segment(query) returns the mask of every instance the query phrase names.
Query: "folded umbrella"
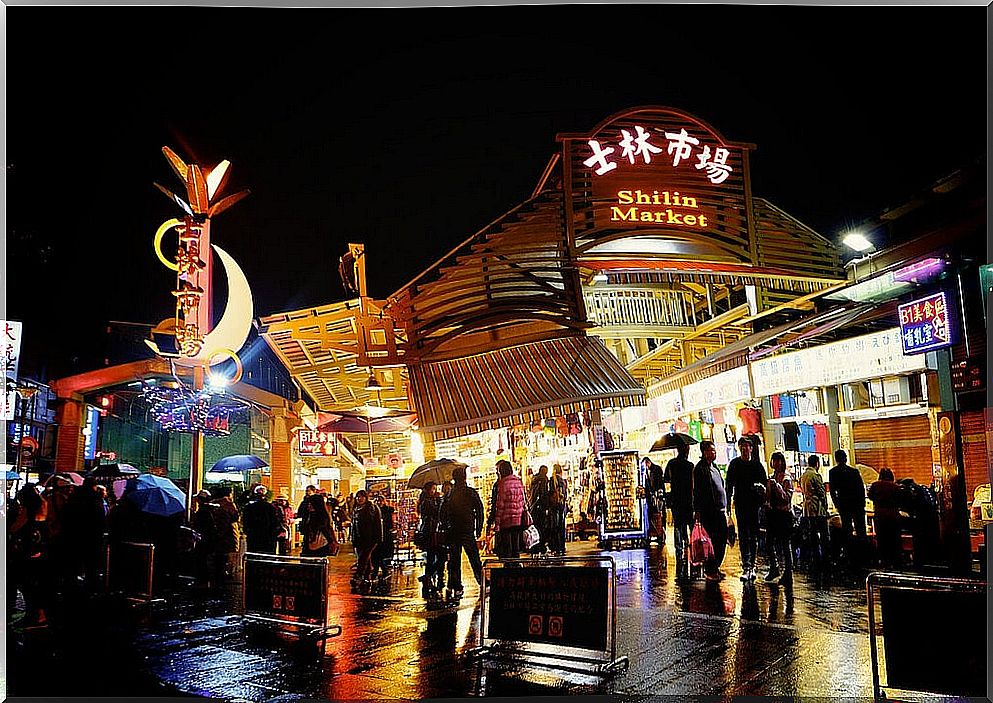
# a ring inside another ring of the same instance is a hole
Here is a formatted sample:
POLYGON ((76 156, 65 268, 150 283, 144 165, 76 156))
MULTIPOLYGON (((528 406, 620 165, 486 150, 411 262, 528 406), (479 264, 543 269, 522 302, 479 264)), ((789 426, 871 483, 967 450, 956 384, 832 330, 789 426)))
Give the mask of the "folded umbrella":
POLYGON ((169 479, 151 474, 145 474, 128 481, 121 500, 129 501, 143 512, 153 515, 167 517, 186 510, 186 497, 180 488, 169 479))
POLYGON ((453 472, 456 467, 467 468, 466 464, 445 458, 441 458, 426 463, 416 468, 412 473, 407 482, 407 487, 411 489, 422 489, 429 481, 440 485, 451 480, 453 472))
POLYGON ((696 439, 691 436, 684 433, 672 432, 666 434, 654 443, 649 451, 654 452, 669 449, 674 449, 683 446, 689 446, 698 443, 696 439))

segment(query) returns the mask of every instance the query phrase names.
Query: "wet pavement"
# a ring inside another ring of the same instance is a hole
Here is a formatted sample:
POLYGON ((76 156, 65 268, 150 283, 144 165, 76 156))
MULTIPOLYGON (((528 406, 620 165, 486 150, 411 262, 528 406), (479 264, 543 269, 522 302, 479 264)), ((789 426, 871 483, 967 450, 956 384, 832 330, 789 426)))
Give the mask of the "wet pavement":
MULTIPOLYGON (((735 696, 739 695, 872 698, 872 676, 865 590, 853 584, 818 587, 797 573, 792 588, 739 581, 738 549, 730 549, 723 568, 728 578, 716 585, 699 580, 677 585, 672 553, 664 562, 656 548, 603 552, 615 558, 617 573, 617 655, 629 657, 629 669, 612 677, 467 659, 464 654, 478 643, 479 591, 467 565, 464 570, 465 595, 457 609, 428 611, 420 598, 418 577, 423 567, 409 564, 395 571, 385 592, 370 595, 351 594, 349 586, 353 556, 347 549, 331 560, 331 622, 342 624, 342 634, 321 644, 303 642, 265 626, 246 622, 239 614, 236 587, 224 598, 184 595, 157 607, 128 608, 112 601, 97 602, 62 615, 63 626, 28 632, 8 630, 8 696, 128 696, 184 695, 263 702, 311 699, 369 699, 417 700, 425 698, 532 695, 735 696)), ((596 552, 593 543, 570 543, 570 556, 596 552)))

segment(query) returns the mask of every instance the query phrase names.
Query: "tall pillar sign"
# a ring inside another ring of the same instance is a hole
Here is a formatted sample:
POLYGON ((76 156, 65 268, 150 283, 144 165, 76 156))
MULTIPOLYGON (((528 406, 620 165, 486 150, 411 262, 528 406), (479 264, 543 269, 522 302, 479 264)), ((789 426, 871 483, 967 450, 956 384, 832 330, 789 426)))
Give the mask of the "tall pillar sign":
POLYGON ((239 381, 242 369, 237 353, 248 337, 254 312, 251 291, 242 270, 229 254, 210 241, 210 219, 247 196, 246 190, 218 199, 231 164, 226 159, 206 173, 197 163, 188 164, 166 146, 163 152, 173 170, 185 186, 185 199, 158 184, 154 184, 184 211, 182 219, 169 219, 159 227, 154 238, 154 250, 160 261, 176 273, 176 284, 171 292, 177 302, 175 316, 160 323, 146 342, 158 355, 193 370, 193 387, 172 392, 155 389, 150 393, 155 413, 169 430, 193 433, 192 453, 188 489, 188 504, 192 505, 192 496, 202 488, 204 433, 217 434, 227 432, 227 418, 211 412, 211 389, 239 381), (214 326, 212 311, 212 261, 216 252, 227 278, 228 298, 222 318, 214 326), (178 238, 175 257, 171 260, 164 255, 162 248, 163 237, 174 229, 178 238), (224 377, 211 371, 211 366, 229 360, 235 363, 234 377, 224 377))

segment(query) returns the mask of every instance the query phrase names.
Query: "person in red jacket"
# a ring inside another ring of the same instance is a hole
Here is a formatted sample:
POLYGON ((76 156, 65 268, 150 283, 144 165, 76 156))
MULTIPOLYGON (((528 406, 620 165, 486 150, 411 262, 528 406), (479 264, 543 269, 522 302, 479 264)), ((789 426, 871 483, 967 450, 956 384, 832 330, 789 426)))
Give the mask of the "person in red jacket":
POLYGON ((499 559, 517 559, 521 551, 522 519, 526 509, 526 499, 523 481, 513 473, 512 465, 506 460, 500 460, 497 464, 497 469, 500 475, 497 485, 496 500, 492 509, 494 517, 493 522, 496 532, 496 542, 494 550, 499 559))

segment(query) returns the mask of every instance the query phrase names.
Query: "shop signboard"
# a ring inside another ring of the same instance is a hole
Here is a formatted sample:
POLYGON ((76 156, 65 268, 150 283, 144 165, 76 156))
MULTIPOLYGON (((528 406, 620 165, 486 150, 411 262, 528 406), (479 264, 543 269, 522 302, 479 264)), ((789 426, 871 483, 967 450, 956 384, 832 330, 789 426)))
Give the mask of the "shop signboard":
POLYGON ((890 329, 788 353, 768 357, 750 362, 755 396, 767 396, 795 390, 832 386, 867 379, 899 375, 925 370, 925 355, 903 353, 901 328, 896 327, 890 329))
POLYGON ((9 422, 13 421, 15 418, 15 412, 17 401, 17 394, 16 390, 9 390, 2 398, 4 404, 3 415, 5 420, 9 422))
POLYGON ((652 398, 648 402, 648 406, 653 409, 658 421, 662 421, 674 419, 683 413, 683 401, 680 389, 676 388, 659 396, 652 398))
POLYGON ((985 389, 985 377, 983 373, 984 363, 983 358, 973 357, 952 364, 951 371, 952 389, 956 392, 964 392, 985 389))
POLYGON ((22 334, 22 323, 18 321, 2 320, 4 331, 2 343, 2 360, 4 371, 4 378, 13 381, 17 381, 22 334))
POLYGON ((341 480, 341 472, 340 468, 334 467, 319 467, 316 469, 318 481, 324 481, 341 480))
POLYGON ((898 312, 903 352, 905 354, 919 354, 929 351, 950 346, 953 342, 952 325, 952 313, 949 308, 946 294, 942 291, 898 306, 898 312))
POLYGON ((318 457, 329 456, 337 456, 338 451, 337 446, 337 435, 332 432, 321 432, 316 430, 302 429, 298 433, 298 451, 301 456, 314 456, 318 457))
POLYGON ((753 397, 747 366, 737 368, 723 372, 697 382, 682 387, 683 412, 691 412, 730 404, 753 397))
POLYGON ((543 566, 492 569, 489 573, 489 611, 499 616, 487 618, 486 639, 558 645, 577 649, 602 650, 608 647, 610 569, 602 566, 543 566))
POLYGON ((96 456, 97 442, 100 413, 99 409, 94 406, 86 405, 86 418, 85 425, 82 431, 84 438, 84 460, 93 460, 96 456))
POLYGON ((688 113, 665 107, 647 107, 618 114, 588 133, 559 135, 564 147, 564 162, 571 173, 571 194, 577 238, 586 238, 587 232, 636 231, 641 235, 650 231, 674 233, 691 238, 719 238, 726 245, 739 246, 745 256, 748 242, 747 211, 745 205, 748 145, 729 142, 703 121, 688 113))

